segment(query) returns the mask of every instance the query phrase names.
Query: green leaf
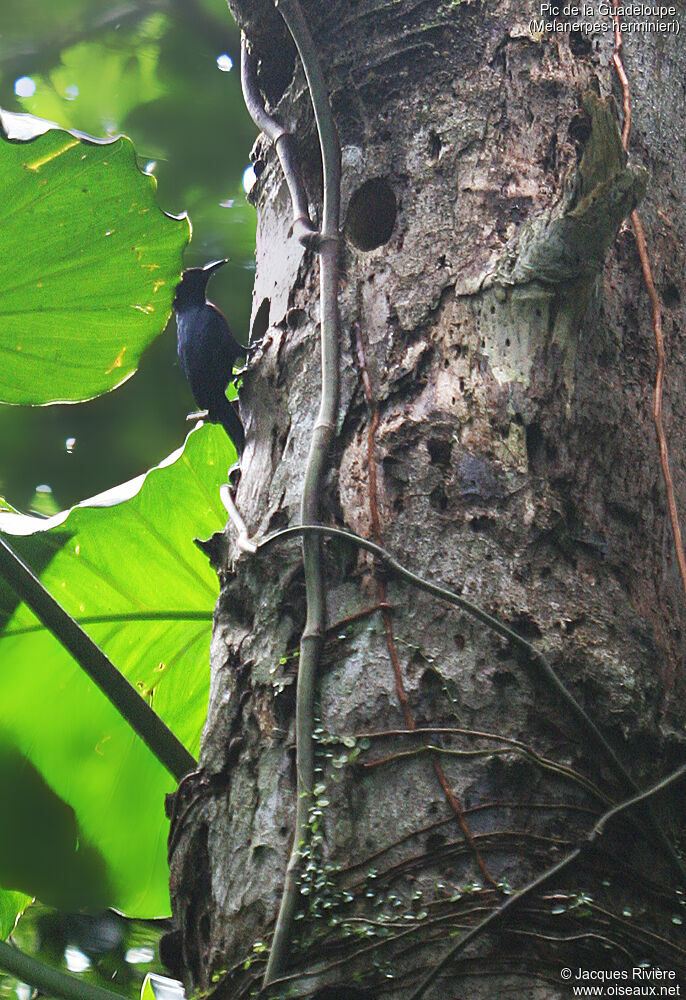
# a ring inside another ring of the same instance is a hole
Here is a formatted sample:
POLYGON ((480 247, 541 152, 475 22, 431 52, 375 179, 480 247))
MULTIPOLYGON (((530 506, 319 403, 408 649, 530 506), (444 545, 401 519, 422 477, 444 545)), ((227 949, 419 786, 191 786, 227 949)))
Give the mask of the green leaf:
MULTIPOLYGON (((13 535, 12 544, 39 574, 44 585, 82 625, 194 754, 208 707, 210 622, 218 593, 217 577, 192 539, 222 529, 227 517, 218 493, 236 453, 221 427, 206 424, 188 435, 185 447, 144 476, 46 520, 10 513, 0 513, 0 530, 13 535)), ((104 858, 109 897, 104 901, 129 915, 152 918, 169 912, 164 795, 174 789, 172 779, 65 651, 23 604, 13 610, 13 600, 0 586, 0 700, 4 735, 33 764, 56 795, 74 811, 81 838, 104 858)), ((34 894, 31 885, 12 885, 34 894)))
POLYGON ((4 940, 13 930, 17 919, 25 909, 31 901, 31 897, 23 893, 14 891, 8 891, 0 888, 0 940, 4 940))
POLYGON ((181 268, 181 254, 190 234, 187 220, 167 217, 156 205, 154 179, 139 172, 132 143, 126 137, 107 144, 93 144, 56 128, 27 143, 0 139, 0 187, 4 193, 0 227, 0 402, 37 404, 87 399, 112 389, 134 373, 143 350, 165 327, 181 268))

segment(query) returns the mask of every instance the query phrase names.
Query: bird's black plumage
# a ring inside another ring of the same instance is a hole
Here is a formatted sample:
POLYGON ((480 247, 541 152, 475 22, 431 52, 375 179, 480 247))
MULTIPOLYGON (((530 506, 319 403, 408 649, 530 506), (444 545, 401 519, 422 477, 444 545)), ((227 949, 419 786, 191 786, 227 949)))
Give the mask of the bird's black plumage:
POLYGON ((233 367, 238 357, 247 352, 233 336, 222 312, 206 300, 206 286, 213 272, 227 261, 221 260, 207 265, 203 268, 191 268, 184 271, 173 302, 177 325, 177 348, 180 365, 188 381, 195 401, 199 408, 208 411, 208 420, 222 424, 241 456, 244 446, 244 429, 236 410, 226 397, 226 389, 233 374, 233 367))

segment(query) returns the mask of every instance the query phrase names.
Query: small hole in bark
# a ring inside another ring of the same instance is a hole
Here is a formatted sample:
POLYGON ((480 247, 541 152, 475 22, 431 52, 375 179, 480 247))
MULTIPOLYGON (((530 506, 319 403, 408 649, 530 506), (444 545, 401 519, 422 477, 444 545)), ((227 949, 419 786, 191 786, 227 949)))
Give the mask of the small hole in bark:
POLYGON ((464 650, 466 643, 464 636, 460 633, 456 633, 454 637, 454 641, 455 645, 458 650, 464 650))
POLYGON ((452 446, 450 441, 438 438, 430 438, 427 444, 431 464, 435 464, 447 468, 450 464, 452 446))
POLYGON ((429 499, 431 507, 439 512, 443 512, 447 509, 448 503, 448 498, 442 486, 437 486, 431 493, 429 499))
MULTIPOLYGON (((416 719, 418 725, 430 725, 432 719, 436 717, 438 710, 438 703, 443 699, 443 691, 441 682, 432 668, 428 668, 423 671, 419 680, 420 706, 416 719)), ((418 662, 419 657, 414 657, 412 666, 421 666, 418 662)))
POLYGON ((251 335, 251 342, 258 342, 263 338, 267 331, 269 324, 270 302, 270 298, 264 298, 261 303, 255 315, 252 326, 251 335))
POLYGON ((578 57, 583 57, 587 56, 591 53, 592 47, 591 41, 586 37, 580 29, 571 29, 569 36, 569 44, 572 54, 578 57))
POLYGON ((499 669, 494 672, 492 676, 492 680, 495 687, 501 690, 516 684, 516 678, 510 670, 504 669, 499 669))
POLYGON ((397 204, 395 195, 385 178, 374 178, 367 181, 352 194, 347 213, 345 227, 346 234, 352 245, 361 250, 368 251, 375 249, 387 243, 393 231, 397 214, 397 204))
POLYGON ((508 347, 510 347, 511 343, 510 338, 506 338, 505 342, 505 346, 508 347))
POLYGON ((556 172, 557 164, 557 137, 554 132, 550 139, 547 150, 541 159, 541 165, 546 173, 552 172, 556 172))
POLYGON ((481 515, 471 519, 469 526, 472 531, 476 533, 486 531, 494 524, 494 518, 488 515, 481 515))
POLYGON ((429 161, 434 165, 438 160, 442 146, 442 142, 440 136, 432 130, 429 136, 428 149, 429 161))
POLYGON ((584 148, 591 134, 591 127, 590 120, 586 115, 578 114, 572 118, 568 127, 568 133, 569 137, 577 146, 577 158, 580 159, 584 148))
POLYGON ((301 326, 306 316, 306 314, 304 310, 296 308, 288 309, 286 316, 286 321, 289 328, 294 330, 301 326))
POLYGON ((681 298, 678 287, 673 282, 669 281, 665 284, 662 294, 664 303, 667 308, 671 308, 680 304, 681 298))
POLYGON ((437 832, 433 832, 427 836, 426 845, 426 854, 430 856, 437 854, 443 847, 446 841, 445 835, 437 832))
POLYGON ((539 638, 542 634, 540 629, 534 618, 527 611, 522 611, 515 616, 511 621, 511 625, 515 631, 526 638, 539 638))

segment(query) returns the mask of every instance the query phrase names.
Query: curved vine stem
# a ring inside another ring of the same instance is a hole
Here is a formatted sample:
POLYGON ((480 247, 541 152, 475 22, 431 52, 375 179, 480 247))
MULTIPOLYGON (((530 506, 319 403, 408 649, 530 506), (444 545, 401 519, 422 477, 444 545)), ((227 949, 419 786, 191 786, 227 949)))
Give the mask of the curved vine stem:
POLYGON ((307 196, 296 161, 293 136, 281 124, 268 114, 261 99, 257 82, 255 60, 250 50, 246 36, 242 32, 241 39, 241 82, 245 105, 255 124, 273 143, 279 159, 289 191, 293 212, 293 233, 305 246, 318 234, 309 217, 307 196))
POLYGON ((0 967, 20 980, 38 989, 47 996, 64 998, 62 1000, 123 1000, 122 995, 90 983, 71 975, 61 972, 13 947, 4 941, 0 941, 0 967))
MULTIPOLYGON (((347 541, 373 554, 399 578, 459 608, 500 636, 525 651, 549 685, 565 703, 617 776, 627 791, 638 792, 638 787, 609 743, 589 716, 559 677, 544 654, 515 631, 464 597, 446 588, 425 579, 409 570, 400 563, 384 548, 369 540, 343 529, 315 524, 302 524, 277 531, 261 540, 257 547, 259 551, 278 540, 300 535, 327 536, 347 541)), ((686 872, 676 851, 648 806, 644 814, 680 882, 686 886, 686 872)))
MULTIPOLYGON (((321 232, 315 239, 320 258, 320 301, 321 401, 311 440, 301 503, 301 520, 314 524, 319 518, 319 504, 327 461, 336 426, 339 391, 338 248, 340 205, 340 144, 315 46, 298 0, 274 0, 300 55, 311 98, 321 151, 323 179, 323 207, 321 232)), ((306 623, 301 640, 296 696, 296 810, 293 842, 287 867, 279 911, 264 979, 265 986, 285 969, 298 895, 297 880, 301 848, 307 838, 314 769, 313 724, 316 677, 326 625, 326 589, 320 538, 313 535, 302 539, 307 605, 306 623)), ((298 211, 294 200, 294 214, 298 211)))

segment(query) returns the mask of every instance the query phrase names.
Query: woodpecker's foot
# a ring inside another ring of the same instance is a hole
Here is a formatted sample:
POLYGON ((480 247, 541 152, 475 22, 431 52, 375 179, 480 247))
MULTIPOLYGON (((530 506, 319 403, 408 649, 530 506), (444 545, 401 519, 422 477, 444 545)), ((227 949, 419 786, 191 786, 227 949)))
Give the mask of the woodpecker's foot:
POLYGON ((241 475, 240 462, 235 462, 229 469, 227 473, 227 481, 233 492, 237 489, 240 481, 241 475))
POLYGON ((246 360, 244 365, 237 369, 234 369, 231 380, 236 381, 248 370, 250 356, 260 348, 264 342, 265 338, 263 337, 243 347, 244 355, 246 360))

